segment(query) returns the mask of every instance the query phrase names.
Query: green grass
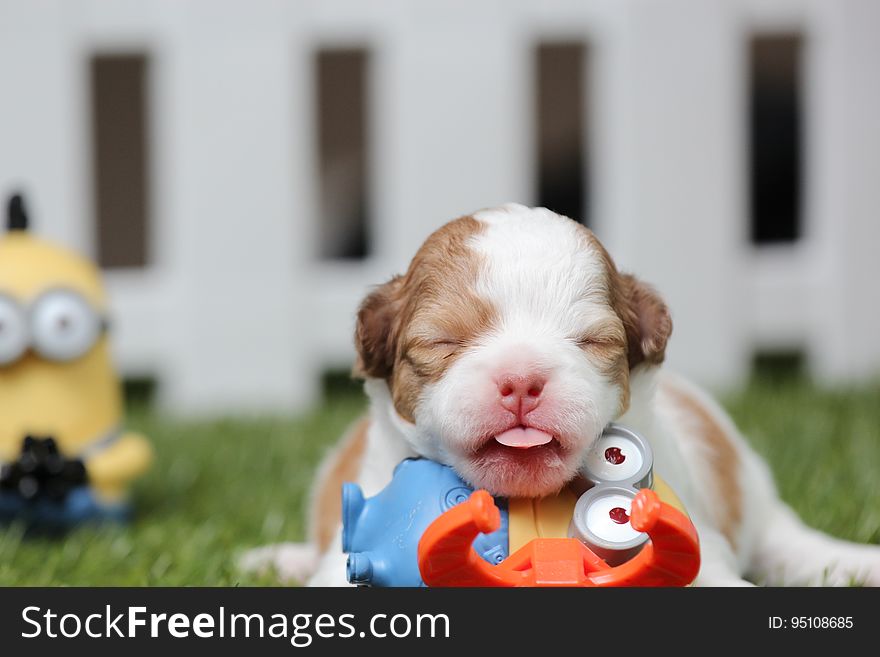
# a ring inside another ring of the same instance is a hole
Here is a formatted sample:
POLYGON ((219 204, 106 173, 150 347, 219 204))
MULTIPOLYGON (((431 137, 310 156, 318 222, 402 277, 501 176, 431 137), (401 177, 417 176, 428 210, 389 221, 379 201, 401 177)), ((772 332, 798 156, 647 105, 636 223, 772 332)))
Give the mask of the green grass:
POLYGON ((845 390, 821 391, 801 380, 769 380, 754 383, 738 394, 727 397, 724 401, 741 430, 773 469, 780 495, 811 525, 836 536, 864 543, 880 543, 880 384, 845 390))
POLYGON ((244 549, 270 542, 302 539, 304 533, 302 509, 315 464, 365 406, 360 396, 338 396, 304 418, 293 420, 255 419, 192 423, 173 422, 135 408, 129 415, 128 425, 150 437, 158 456, 150 474, 136 486, 137 517, 129 527, 81 528, 62 539, 24 537, 21 527, 0 528, 0 585, 247 585, 273 583, 270 579, 247 576, 235 570, 235 558, 244 549))
MULTIPOLYGON (((363 400, 355 394, 337 394, 320 408, 298 420, 261 419, 192 423, 170 422, 140 408, 130 412, 128 425, 149 435, 158 453, 154 469, 136 488, 138 515, 129 527, 82 528, 62 539, 23 537, 21 527, 0 528, 0 585, 249 585, 274 583, 271 579, 243 575, 234 568, 236 556, 247 547, 285 540, 301 540, 304 533, 302 510, 310 479, 319 458, 363 408, 363 400)), ((835 535, 864 542, 880 543, 880 385, 845 391, 824 392, 798 380, 768 379, 752 383, 742 392, 724 399, 739 425, 774 467, 782 494, 812 524, 835 535)))

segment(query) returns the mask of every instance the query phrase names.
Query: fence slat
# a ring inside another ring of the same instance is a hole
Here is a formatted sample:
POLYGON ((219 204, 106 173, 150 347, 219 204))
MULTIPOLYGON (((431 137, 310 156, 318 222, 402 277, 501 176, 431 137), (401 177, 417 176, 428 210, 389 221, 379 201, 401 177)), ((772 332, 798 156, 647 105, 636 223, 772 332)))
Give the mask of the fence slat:
MULTIPOLYGON (((664 2, 639 1, 626 4, 621 10, 628 12, 614 27, 613 40, 606 41, 601 61, 609 68, 601 74, 600 92, 605 94, 596 131, 608 133, 602 137, 602 154, 615 153, 604 176, 606 198, 594 223, 620 265, 657 285, 671 306, 675 327, 668 357, 671 366, 700 381, 716 386, 734 383, 742 378, 748 364, 742 314, 748 300, 743 298, 738 269, 744 225, 742 197, 741 139, 743 132, 738 113, 743 106, 735 22, 722 5, 694 0, 672 0, 664 2)), ((599 156, 596 167, 607 166, 599 156)))

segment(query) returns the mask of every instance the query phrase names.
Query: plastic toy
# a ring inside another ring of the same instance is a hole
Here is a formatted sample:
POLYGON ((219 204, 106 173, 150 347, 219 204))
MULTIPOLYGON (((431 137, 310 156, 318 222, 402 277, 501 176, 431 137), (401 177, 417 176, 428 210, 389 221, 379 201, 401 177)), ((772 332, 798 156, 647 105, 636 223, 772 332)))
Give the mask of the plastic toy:
POLYGON ((348 581, 362 586, 686 586, 696 577, 701 562, 696 531, 673 492, 659 477, 653 477, 650 447, 639 435, 620 425, 610 425, 586 459, 580 478, 554 498, 495 500, 484 490, 473 491, 451 468, 426 459, 407 459, 396 467, 391 483, 374 497, 365 500, 358 486, 348 483, 343 487, 343 550, 349 554, 347 569, 348 581), (652 481, 655 490, 642 486, 652 481), (606 468, 596 454, 610 464, 606 468))
MULTIPOLYGON (((418 586, 422 583, 415 551, 415 543, 433 520, 469 498, 473 491, 448 467, 427 459, 407 459, 396 466, 391 483, 377 495, 365 500, 359 486, 350 483, 344 484, 342 497, 343 519, 343 551, 349 553, 347 575, 350 582, 364 585, 385 586, 418 586)), ((497 564, 507 557, 506 510, 498 512, 498 527, 488 534, 474 537, 474 547, 484 559, 497 564)))
POLYGON ((0 521, 21 520, 33 528, 64 529, 84 520, 103 519, 124 520, 129 514, 128 489, 131 481, 147 469, 152 459, 152 449, 142 436, 121 430, 122 404, 120 384, 111 364, 105 315, 105 298, 98 269, 84 258, 31 236, 21 196, 12 196, 8 206, 8 232, 0 237, 0 521))

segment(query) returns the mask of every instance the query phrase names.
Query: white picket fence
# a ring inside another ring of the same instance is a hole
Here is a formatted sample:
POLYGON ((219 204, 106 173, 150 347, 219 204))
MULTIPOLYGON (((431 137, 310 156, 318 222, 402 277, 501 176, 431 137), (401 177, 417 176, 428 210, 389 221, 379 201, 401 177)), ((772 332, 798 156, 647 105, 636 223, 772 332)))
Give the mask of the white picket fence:
POLYGON ((42 234, 93 253, 87 63, 93 53, 149 52, 153 261, 147 269, 109 272, 119 362, 126 373, 156 376, 163 407, 184 414, 299 410, 316 401, 320 371, 350 362, 354 309, 367 288, 403 268, 422 238, 448 218, 504 201, 533 201, 532 56, 538 40, 584 38, 591 46, 592 217, 595 228, 621 265, 656 283, 670 301, 676 322, 671 365, 714 387, 741 382, 755 348, 801 346, 819 380, 838 382, 870 377, 880 371, 880 257, 880 3, 873 0, 314 0, 0 0, 0 188, 25 187, 42 234), (746 48, 752 33, 792 30, 805 35, 806 236, 790 247, 753 249, 748 242, 746 213, 746 48), (316 222, 313 55, 317 47, 360 45, 370 49, 371 183, 374 252, 363 262, 320 262, 315 256, 316 222))

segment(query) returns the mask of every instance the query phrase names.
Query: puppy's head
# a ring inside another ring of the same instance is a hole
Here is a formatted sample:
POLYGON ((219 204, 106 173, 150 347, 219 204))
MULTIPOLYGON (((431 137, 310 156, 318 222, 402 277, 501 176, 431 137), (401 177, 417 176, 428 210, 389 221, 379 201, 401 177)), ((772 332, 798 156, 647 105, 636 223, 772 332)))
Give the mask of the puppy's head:
POLYGON ((620 272, 589 229, 547 210, 510 205, 454 220, 429 237, 414 258, 406 274, 394 278, 367 296, 359 310, 356 333, 357 373, 366 378, 384 380, 390 393, 384 400, 395 423, 418 454, 452 465, 469 483, 503 496, 541 496, 555 492, 575 476, 584 454, 606 425, 627 409, 632 370, 661 363, 672 325, 666 306, 650 287, 620 272))

